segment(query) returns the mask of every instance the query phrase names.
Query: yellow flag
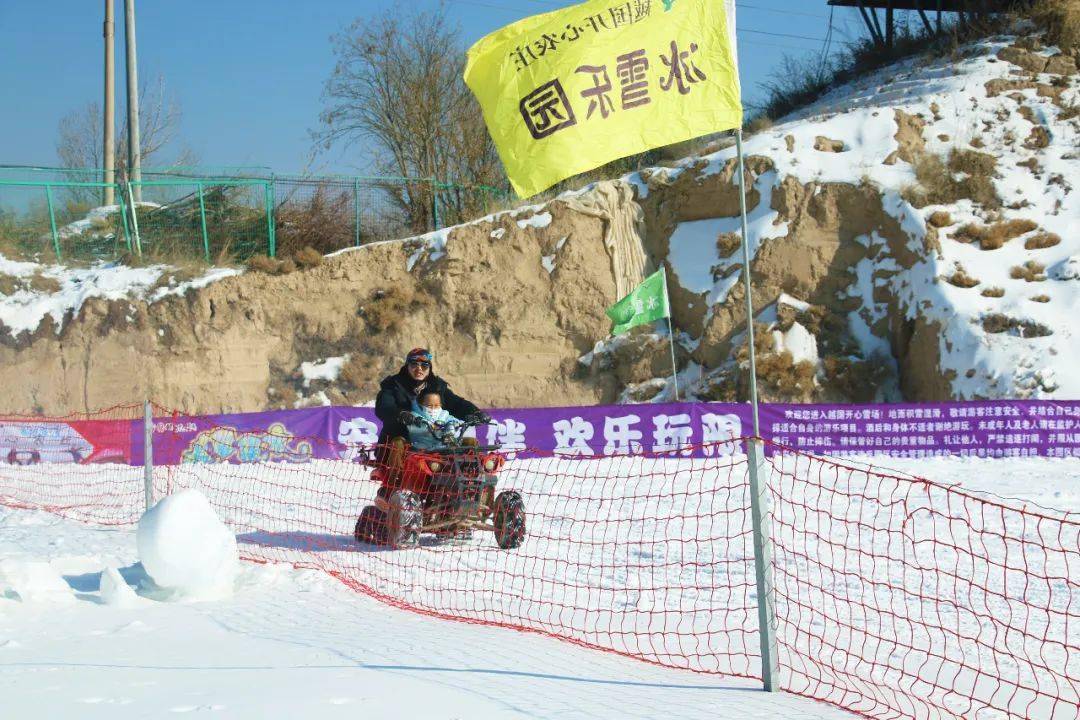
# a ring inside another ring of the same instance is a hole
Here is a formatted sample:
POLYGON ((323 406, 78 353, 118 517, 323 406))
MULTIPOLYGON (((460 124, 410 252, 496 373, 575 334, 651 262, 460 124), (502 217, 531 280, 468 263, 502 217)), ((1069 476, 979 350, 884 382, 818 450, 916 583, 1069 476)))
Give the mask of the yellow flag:
POLYGON ((734 2, 717 0, 591 0, 571 7, 523 19, 482 38, 468 52, 465 81, 479 100, 487 125, 514 188, 521 197, 531 196, 566 178, 628 155, 740 126, 743 118, 734 41, 734 2))

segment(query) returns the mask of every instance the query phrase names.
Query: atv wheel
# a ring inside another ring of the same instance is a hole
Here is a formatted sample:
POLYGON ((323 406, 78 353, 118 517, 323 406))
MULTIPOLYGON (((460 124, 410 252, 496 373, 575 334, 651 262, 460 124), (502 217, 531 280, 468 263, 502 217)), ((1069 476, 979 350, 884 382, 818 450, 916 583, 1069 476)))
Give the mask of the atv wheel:
POLYGON ((519 493, 515 491, 504 491, 497 496, 495 500, 493 524, 495 528, 494 532, 498 546, 503 549, 512 549, 518 547, 524 539, 526 532, 526 514, 523 501, 519 493))
POLYGON ((389 501, 390 509, 387 525, 389 544, 395 548, 416 548, 419 544, 423 518, 422 503, 417 495, 409 491, 403 490, 397 490, 391 494, 389 501))
POLYGON ((374 506, 366 506, 362 511, 357 521, 354 532, 357 542, 381 545, 386 544, 386 515, 374 506))

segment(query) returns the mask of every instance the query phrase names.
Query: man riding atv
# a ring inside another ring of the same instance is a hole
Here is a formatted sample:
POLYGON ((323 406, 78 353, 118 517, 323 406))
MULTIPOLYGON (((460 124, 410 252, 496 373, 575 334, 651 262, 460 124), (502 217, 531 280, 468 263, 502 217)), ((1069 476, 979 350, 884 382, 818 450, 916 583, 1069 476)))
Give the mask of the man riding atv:
POLYGON ((406 366, 397 374, 385 379, 376 401, 376 415, 384 422, 372 478, 380 483, 373 504, 364 508, 356 522, 355 537, 360 542, 406 548, 419 546, 421 533, 431 533, 444 538, 470 539, 473 529, 492 531, 500 548, 518 548, 525 535, 525 509, 520 493, 510 490, 496 494, 497 475, 505 460, 497 445, 485 446, 464 434, 468 429, 491 423, 490 417, 450 391, 445 382, 431 373, 431 354, 425 349, 414 349, 407 357, 406 366))

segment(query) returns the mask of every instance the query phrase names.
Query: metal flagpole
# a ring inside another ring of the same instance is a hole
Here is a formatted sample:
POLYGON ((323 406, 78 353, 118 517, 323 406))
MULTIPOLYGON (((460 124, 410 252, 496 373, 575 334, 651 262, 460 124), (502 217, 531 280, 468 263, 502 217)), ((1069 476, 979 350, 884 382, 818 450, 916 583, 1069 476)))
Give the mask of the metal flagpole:
POLYGON ((762 664, 762 677, 765 692, 779 691, 779 680, 775 622, 774 583, 772 569, 772 552, 768 518, 768 496, 760 478, 761 462, 759 406, 757 387, 753 305, 751 296, 750 255, 748 237, 744 160, 741 128, 735 130, 738 163, 737 174, 739 189, 743 262, 743 277, 745 289, 747 321, 747 339, 750 362, 750 388, 753 423, 753 438, 747 441, 748 468, 749 472, 757 596, 762 664))
POLYGON ((677 376, 677 368, 675 351, 674 346, 674 338, 671 320, 671 306, 666 277, 666 267, 665 265, 663 278, 664 284, 664 295, 667 306, 666 316, 669 332, 669 339, 670 343, 673 372, 673 379, 675 394, 675 399, 677 402, 680 400, 677 376))

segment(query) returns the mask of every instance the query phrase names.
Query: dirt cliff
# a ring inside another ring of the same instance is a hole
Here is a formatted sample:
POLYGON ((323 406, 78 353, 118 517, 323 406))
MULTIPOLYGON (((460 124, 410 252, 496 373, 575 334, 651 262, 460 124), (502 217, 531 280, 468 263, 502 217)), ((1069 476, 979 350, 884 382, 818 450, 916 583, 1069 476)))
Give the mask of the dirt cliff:
MULTIPOLYGON (((59 327, 47 320, 33 333, 6 338, 0 350, 0 407, 53 414, 151 398, 164 405, 192 412, 244 411, 317 402, 364 403, 373 400, 379 378, 397 368, 406 349, 421 344, 435 349, 437 369, 458 391, 488 406, 573 405, 615 401, 627 386, 667 374, 670 364, 668 342, 639 333, 608 364, 578 361, 608 336, 610 325, 603 311, 668 256, 667 239, 680 221, 724 217, 738 210, 731 167, 716 175, 682 174, 677 182, 654 181, 644 202, 636 203, 632 186, 622 181, 604 183, 580 195, 414 239, 372 245, 324 258, 319 265, 282 275, 251 271, 161 301, 89 299, 59 327), (336 381, 304 380, 301 363, 347 355, 336 381)), ((898 232, 869 189, 838 185, 822 189, 787 182, 771 203, 787 217, 792 233, 767 247, 754 262, 755 303, 762 308, 785 292, 845 313, 851 304, 833 302, 837 290, 850 284, 851 259, 865 252, 853 235, 874 231, 894 237, 898 232)), ((679 347, 679 360, 716 368, 732 353, 732 341, 744 322, 740 289, 706 321, 704 304, 673 279, 675 327, 703 340, 694 351, 679 347)), ((750 158, 748 179, 771 168, 767 158, 750 158)), ((750 210, 763 200, 757 191, 750 196, 750 210)))

